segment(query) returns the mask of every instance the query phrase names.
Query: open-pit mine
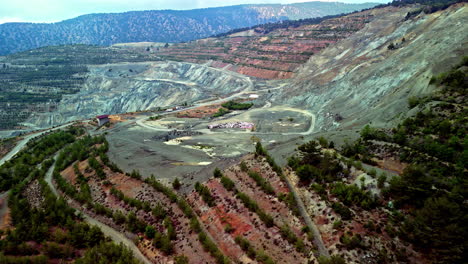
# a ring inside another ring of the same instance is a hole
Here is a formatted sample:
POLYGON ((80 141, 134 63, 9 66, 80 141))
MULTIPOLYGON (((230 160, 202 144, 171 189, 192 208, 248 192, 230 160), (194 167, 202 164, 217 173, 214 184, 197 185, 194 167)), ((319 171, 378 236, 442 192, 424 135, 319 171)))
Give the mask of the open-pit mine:
POLYGON ((124 43, 107 47, 76 45, 46 47, 1 57, 0 76, 5 87, 0 110, 0 263, 205 263, 320 264, 353 263, 466 263, 467 211, 467 135, 468 6, 465 2, 436 4, 417 1, 397 1, 391 4, 305 24, 269 24, 186 43, 124 43))

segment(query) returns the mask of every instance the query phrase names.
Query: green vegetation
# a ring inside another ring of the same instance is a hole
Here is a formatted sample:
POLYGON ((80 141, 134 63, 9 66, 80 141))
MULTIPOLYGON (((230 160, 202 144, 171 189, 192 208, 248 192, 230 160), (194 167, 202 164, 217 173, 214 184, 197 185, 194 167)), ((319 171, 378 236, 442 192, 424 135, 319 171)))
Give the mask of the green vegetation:
POLYGON ((97 161, 95 157, 91 156, 90 158, 89 156, 88 162, 90 166, 90 167, 94 169, 97 175, 100 179, 105 179, 106 177, 106 175, 102 168, 102 165, 97 161))
POLYGON ((163 185, 163 184, 156 180, 154 176, 152 174, 150 178, 146 178, 144 181, 151 186, 157 191, 162 193, 167 196, 170 200, 170 201, 174 203, 178 202, 178 198, 176 193, 175 193, 169 188, 163 185))
POLYGON ((327 153, 322 154, 320 146, 316 141, 311 141, 298 147, 298 149, 301 153, 301 158, 295 157, 289 158, 288 165, 295 170, 302 183, 307 184, 311 182, 322 183, 330 183, 340 179, 346 172, 335 155, 327 153))
POLYGON ((253 105, 253 103, 241 103, 233 101, 228 101, 230 102, 223 103, 222 106, 230 110, 246 110, 252 107, 253 105))
MULTIPOLYGON (((257 142, 256 146, 255 155, 258 156, 264 156, 267 162, 271 167, 273 171, 277 173, 281 180, 287 184, 287 182, 283 173, 282 169, 275 161, 270 155, 260 142, 257 142)), ((293 194, 291 193, 286 194, 280 193, 278 196, 279 199, 287 204, 290 210, 296 215, 300 214, 298 207, 297 202, 293 194)), ((257 182, 267 193, 271 194, 275 193, 271 185, 262 178, 257 182)), ((240 164, 242 170, 248 171, 247 165, 240 164)), ((252 176, 256 177, 255 175, 252 176)))
POLYGON ((340 242, 349 250, 351 250, 359 247, 360 248, 364 248, 361 236, 359 234, 353 235, 352 233, 348 232, 347 234, 343 234, 340 238, 340 242))
POLYGON ((181 184, 178 178, 174 179, 174 180, 172 184, 172 187, 176 190, 180 189, 181 185, 181 184))
POLYGON ((220 108, 217 110, 219 111, 212 115, 214 116, 211 117, 215 117, 214 118, 222 116, 230 112, 231 111, 229 111, 224 108, 220 108))
POLYGON ((142 210, 146 212, 150 212, 152 210, 151 207, 150 203, 146 201, 141 201, 137 199, 125 196, 123 192, 119 190, 118 190, 114 187, 112 187, 110 191, 111 194, 115 196, 120 200, 121 200, 125 203, 133 207, 135 207, 139 210, 142 210))
POLYGON ((153 207, 152 211, 152 215, 157 219, 162 220, 165 216, 167 213, 167 212, 163 206, 159 203, 157 203, 155 207, 153 207))
POLYGON ((0 253, 0 263, 13 264, 21 264, 25 263, 40 264, 45 264, 49 263, 49 261, 48 257, 44 255, 32 256, 6 256, 2 253, 0 253))
POLYGON ((382 174, 378 177, 377 182, 377 187, 381 189, 383 188, 387 178, 388 177, 384 174, 382 174))
POLYGON ((240 165, 239 165, 241 169, 241 171, 245 172, 249 172, 247 171, 249 170, 247 165, 245 161, 241 161, 240 165))
POLYGON ((260 263, 267 264, 274 264, 275 262, 267 255, 262 251, 256 251, 253 247, 248 240, 240 236, 236 236, 238 237, 235 237, 235 241, 241 248, 249 257, 250 258, 256 260, 260 263))
POLYGON ((341 229, 343 226, 343 222, 339 220, 338 221, 334 221, 333 225, 333 229, 341 229))
POLYGON ((175 260, 175 264, 187 264, 189 263, 189 259, 186 256, 182 255, 181 256, 177 256, 173 259, 175 260))
POLYGON ((199 194, 202 198, 203 200, 208 206, 212 207, 216 204, 214 202, 215 200, 208 188, 202 184, 201 184, 198 182, 196 182, 195 187, 195 189, 199 194))
POLYGON ((230 179, 225 176, 222 176, 220 181, 221 181, 222 184, 225 189, 229 191, 233 191, 237 188, 235 188, 235 183, 230 179))
POLYGON ((216 178, 219 178, 223 176, 223 175, 220 169, 219 168, 215 168, 213 172, 213 176, 216 178))
POLYGON ((267 162, 271 167, 284 182, 284 177, 282 169, 269 154, 265 148, 264 148, 260 142, 257 142, 256 146, 255 155, 258 156, 263 156, 265 157, 267 162))
POLYGON ((207 236, 204 232, 200 232, 198 235, 199 240, 202 244, 205 250, 209 252, 216 260, 217 264, 225 264, 230 263, 229 259, 225 257, 217 247, 207 236))
MULTIPOLYGON (((467 183, 466 172, 468 162, 466 118, 467 114, 466 87, 468 58, 466 56, 462 62, 447 72, 431 78, 431 84, 438 86, 438 91, 427 98, 409 98, 410 107, 421 105, 417 114, 404 120, 391 131, 387 131, 367 126, 361 131, 361 139, 343 148, 343 155, 364 161, 374 155, 375 145, 368 140, 376 140, 392 146, 390 154, 409 164, 400 176, 393 177, 388 182, 388 187, 385 187, 386 175, 380 175, 377 179, 377 186, 382 189, 383 198, 387 201, 392 201, 393 207, 390 220, 385 227, 385 232, 392 237, 398 237, 412 243, 417 249, 421 250, 437 263, 463 263, 464 258, 461 253, 466 251, 465 239, 468 234, 466 223, 467 208, 465 202, 468 195, 465 187, 467 183)), ((376 205, 373 198, 355 186, 346 186, 334 183, 331 191, 346 205, 358 204, 365 208, 371 208, 376 205)), ((347 235, 342 238, 342 242, 349 248, 360 247, 359 237, 347 235)), ((398 251, 396 256, 400 259, 405 259, 405 253, 398 251)), ((434 1, 428 1, 429 5, 434 1)))
POLYGON ((253 200, 247 195, 241 192, 237 192, 236 195, 237 198, 242 201, 245 206, 251 211, 256 213, 260 219, 267 227, 271 227, 274 226, 274 222, 273 217, 263 211, 254 200, 253 200))
POLYGON ((160 115, 156 115, 156 116, 149 117, 150 122, 151 121, 155 121, 160 119, 164 117, 160 115))
POLYGON ((177 204, 182 211, 186 217, 190 219, 190 228, 196 233, 198 233, 198 239, 202 244, 205 250, 207 250, 216 260, 218 264, 226 264, 230 263, 229 259, 223 255, 219 249, 217 248, 216 244, 211 241, 202 230, 201 226, 195 214, 190 206, 182 197, 178 197, 171 189, 166 187, 155 179, 153 175, 149 178, 145 179, 145 182, 152 186, 154 188, 168 197, 172 202, 177 204))
POLYGON ((384 132, 371 127, 368 125, 367 125, 361 130, 360 134, 362 139, 367 140, 385 140, 387 139, 387 135, 384 132))
POLYGON ((338 214, 340 215, 343 220, 348 220, 352 219, 352 213, 350 209, 342 204, 338 202, 334 202, 331 206, 334 211, 338 214))
POLYGON ((83 130, 79 128, 71 128, 66 131, 62 131, 42 136, 40 138, 28 143, 27 148, 19 153, 15 159, 7 162, 0 168, 0 190, 3 191, 8 190, 28 177, 34 171, 29 168, 35 164, 39 164, 66 145, 75 141, 75 136, 82 135, 83 130))
POLYGON ((341 182, 338 182, 333 184, 331 189, 331 193, 340 199, 345 205, 349 206, 354 205, 358 205, 362 208, 368 210, 373 208, 377 206, 377 203, 374 197, 368 192, 361 189, 355 185, 348 185, 341 182))
POLYGON ((318 259, 319 264, 346 264, 346 262, 342 257, 338 256, 332 256, 329 258, 328 258, 324 256, 320 256, 318 259))
POLYGON ((225 225, 224 231, 227 233, 231 233, 235 231, 235 230, 229 223, 225 225))
POLYGON ((292 211, 294 215, 299 216, 300 216, 300 212, 296 201, 293 193, 291 192, 287 193, 281 193, 278 195, 278 199, 281 201, 286 203, 291 211, 292 211))
POLYGON ((265 180, 261 175, 256 172, 252 171, 249 171, 248 174, 250 178, 254 179, 257 184, 266 194, 275 195, 275 192, 273 188, 270 183, 265 180))
POLYGON ((87 251, 83 257, 79 259, 74 263, 78 264, 99 263, 121 263, 136 264, 141 263, 133 257, 133 252, 122 244, 118 245, 112 243, 106 242, 108 243, 102 243, 94 247, 87 251))
POLYGON ((295 245, 296 250, 299 252, 304 252, 305 248, 304 244, 302 240, 303 239, 298 238, 296 235, 290 228, 287 224, 284 224, 280 229, 280 233, 283 238, 287 240, 290 244, 295 245))
POLYGON ((65 145, 75 141, 75 136, 80 136, 84 130, 80 128, 73 127, 65 131, 56 132, 52 134, 43 136, 30 144, 30 148, 20 152, 16 158, 2 165, 1 170, 14 168, 20 164, 24 166, 24 170, 30 171, 28 176, 18 180, 18 183, 11 181, 12 186, 8 202, 11 212, 11 220, 15 228, 8 230, 4 239, 0 240, 0 263, 49 263, 51 259, 74 259, 79 258, 75 263, 95 263, 91 260, 94 253, 98 252, 102 259, 110 259, 114 262, 137 263, 133 256, 132 252, 122 246, 118 247, 119 254, 105 255, 112 252, 111 248, 119 246, 105 242, 106 238, 98 227, 86 224, 67 203, 63 197, 57 198, 43 178, 54 161, 47 159, 65 145), (34 181, 38 181, 40 188, 40 192, 43 199, 39 207, 31 206, 24 194, 27 186, 34 181), (38 247, 32 247, 24 241, 37 243, 38 247), (80 258, 80 252, 84 252, 84 256, 80 258))
POLYGON ((156 232, 156 233, 153 240, 153 245, 157 248, 161 250, 164 254, 168 255, 172 254, 174 250, 173 245, 169 236, 170 235, 163 234, 159 232, 156 232))

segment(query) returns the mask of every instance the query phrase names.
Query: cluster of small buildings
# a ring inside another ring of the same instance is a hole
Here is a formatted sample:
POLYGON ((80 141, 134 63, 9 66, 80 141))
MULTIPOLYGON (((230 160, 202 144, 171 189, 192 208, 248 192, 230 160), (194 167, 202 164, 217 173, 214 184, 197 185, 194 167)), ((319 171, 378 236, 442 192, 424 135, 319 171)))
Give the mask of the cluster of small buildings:
POLYGON ((229 123, 216 124, 208 125, 209 130, 210 129, 215 129, 232 128, 248 129, 252 130, 253 129, 255 125, 253 123, 245 122, 231 122, 229 123))
POLYGON ((185 107, 179 106, 174 106, 176 107, 171 107, 166 109, 165 111, 168 112, 172 112, 174 111, 183 109, 185 107))

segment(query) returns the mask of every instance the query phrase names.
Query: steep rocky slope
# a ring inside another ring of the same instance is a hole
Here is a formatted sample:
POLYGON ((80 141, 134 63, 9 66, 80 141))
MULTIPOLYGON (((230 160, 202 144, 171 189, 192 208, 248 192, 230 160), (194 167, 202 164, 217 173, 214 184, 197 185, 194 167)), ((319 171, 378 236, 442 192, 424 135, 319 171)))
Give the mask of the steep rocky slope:
POLYGON ((322 130, 338 126, 340 122, 342 127, 360 126, 369 122, 379 125, 389 125, 394 118, 407 107, 407 97, 414 95, 419 96, 429 93, 433 88, 429 83, 431 76, 446 70, 457 62, 460 56, 467 53, 468 29, 468 9, 466 4, 457 4, 446 10, 426 15, 422 13, 406 20, 407 12, 418 10, 417 6, 400 8, 390 7, 368 11, 378 17, 357 33, 311 57, 307 63, 297 71, 297 75, 281 93, 271 98, 278 104, 288 103, 310 109, 317 114, 316 130, 322 130))
POLYGON ((63 95, 76 93, 83 87, 88 71, 87 65, 126 62, 156 61, 161 60, 151 54, 140 54, 124 49, 83 45, 71 45, 67 46, 59 46, 45 47, 33 50, 14 54, 0 58, 0 129, 7 129, 18 128, 19 124, 27 119, 31 113, 42 113, 56 110, 57 103, 61 100, 63 95))
POLYGON ((350 15, 323 20, 319 19, 310 20, 309 24, 303 21, 291 22, 289 26, 284 23, 261 25, 251 29, 216 38, 201 39, 187 43, 173 44, 166 48, 160 48, 148 45, 132 46, 127 45, 126 48, 146 53, 155 54, 163 59, 201 63, 208 63, 213 67, 224 68, 250 76, 266 79, 283 79, 292 78, 294 70, 307 61, 310 56, 363 28, 365 24, 374 19, 373 15, 365 13, 355 13, 350 15), (269 29, 274 26, 279 28, 269 29))
POLYGON ((28 121, 39 126, 50 126, 73 120, 91 118, 97 114, 122 113, 180 104, 219 95, 226 95, 252 88, 252 83, 249 78, 227 71, 220 70, 196 64, 176 62, 161 62, 149 63, 131 63, 109 64, 90 67, 90 72, 84 84, 84 88, 76 94, 64 96, 56 112, 34 115, 28 121))
POLYGON ((264 23, 290 19, 297 19, 330 15, 350 12, 376 6, 372 3, 360 4, 328 3, 317 2, 287 5, 243 5, 182 11, 170 10, 129 12, 112 14, 94 14, 86 15, 56 23, 8 23, 0 25, 0 54, 8 54, 44 46, 79 43, 84 44, 107 45, 124 42, 139 42, 143 41, 166 42, 180 42, 201 38, 235 29, 264 23))

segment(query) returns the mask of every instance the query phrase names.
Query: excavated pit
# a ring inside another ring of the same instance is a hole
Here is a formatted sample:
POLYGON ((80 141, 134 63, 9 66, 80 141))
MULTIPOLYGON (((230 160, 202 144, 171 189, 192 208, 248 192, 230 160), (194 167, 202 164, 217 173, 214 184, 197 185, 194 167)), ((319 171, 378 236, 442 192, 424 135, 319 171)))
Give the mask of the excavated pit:
POLYGON ((87 119, 102 114, 114 114, 155 109, 159 107, 176 106, 213 97, 225 96, 254 88, 250 78, 231 72, 196 64, 177 62, 145 62, 141 63, 124 63, 93 66, 89 67, 90 72, 83 87, 78 93, 64 97, 60 103, 57 111, 33 116, 26 122, 39 127, 45 127, 76 120, 87 119))

